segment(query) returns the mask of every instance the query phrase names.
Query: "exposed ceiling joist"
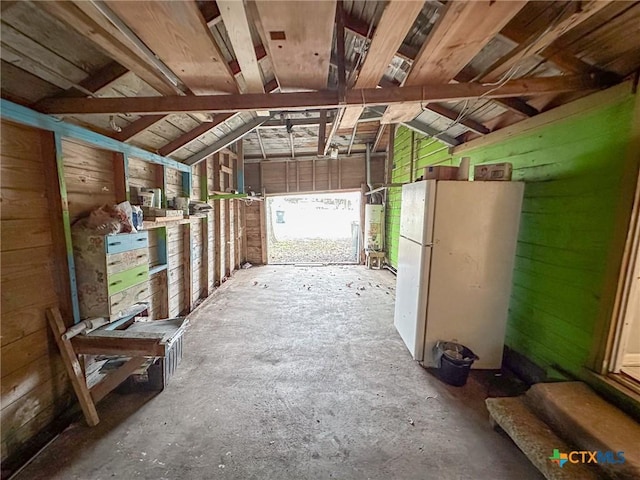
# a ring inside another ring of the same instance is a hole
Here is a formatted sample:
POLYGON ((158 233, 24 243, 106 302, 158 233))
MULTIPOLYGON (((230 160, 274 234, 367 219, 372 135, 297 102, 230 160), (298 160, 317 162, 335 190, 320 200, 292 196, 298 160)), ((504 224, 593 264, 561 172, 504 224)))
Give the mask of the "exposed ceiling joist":
POLYGON ((158 153, 163 156, 169 156, 178 150, 187 146, 198 139, 198 138, 207 133, 217 126, 234 116, 234 114, 228 113, 215 115, 211 122, 203 122, 197 127, 185 133, 179 137, 173 140, 166 145, 159 149, 158 153))
MULTIPOLYGON (((414 119, 404 122, 397 122, 400 124, 424 136, 435 138, 450 146, 455 146, 461 143, 460 141, 436 129, 414 119)), ((383 114, 382 108, 378 107, 369 109, 377 113, 383 114)))
MULTIPOLYGON (((403 85, 409 86, 427 83, 441 83, 451 81, 480 51, 525 5, 527 1, 495 1, 483 0, 472 2, 450 2, 445 5, 443 13, 424 43, 407 76, 403 85)), ((382 123, 395 123, 411 120, 421 112, 421 106, 416 104, 395 106, 387 109, 383 118, 382 123)))
POLYGON ((320 90, 327 87, 336 5, 336 0, 312 2, 291 2, 276 0, 258 0, 254 2, 259 15, 259 20, 265 36, 263 40, 270 56, 276 77, 282 89, 307 89, 320 90))
POLYGON ((163 95, 174 95, 181 92, 175 85, 171 85, 168 79, 130 48, 130 44, 115 27, 109 28, 108 22, 101 24, 96 21, 71 2, 41 2, 37 6, 69 26, 102 49, 113 59, 137 75, 163 95))
POLYGON ((385 130, 387 126, 386 124, 380 124, 372 147, 371 150, 372 152, 376 152, 378 149, 381 141, 384 135, 385 130))
MULTIPOLYGON (((259 163, 263 161, 276 163, 277 162, 291 162, 291 157, 280 154, 272 154, 265 157, 252 155, 253 156, 245 156, 245 163, 259 163)), ((298 162, 303 161, 309 161, 318 160, 318 155, 315 153, 298 153, 296 159, 298 162)), ((361 145, 352 150, 352 156, 357 155, 364 155, 366 150, 365 145, 361 145)), ((385 156, 386 152, 372 152, 370 156, 377 158, 385 156)))
POLYGON ((326 140, 327 112, 324 110, 320 112, 319 122, 318 139, 318 144, 317 153, 319 156, 324 155, 326 140))
MULTIPOLYGON (((353 88, 369 88, 376 87, 393 59, 423 6, 423 2, 419 1, 408 2, 403 0, 392 0, 387 3, 374 33, 365 58, 353 88)), ((353 107, 346 109, 341 122, 340 128, 353 128, 363 111, 362 107, 353 107)))
MULTIPOLYGON (((345 18, 345 28, 352 34, 363 39, 369 36, 375 35, 376 29, 363 21, 354 16, 346 15, 345 18)), ((399 47, 395 55, 406 60, 411 61, 415 58, 419 50, 410 45, 403 43, 399 47)), ((420 1, 421 4, 425 2, 420 1)))
MULTIPOLYGON (((80 86, 86 91, 95 93, 105 87, 117 80, 127 73, 128 69, 116 62, 111 62, 84 80, 80 82, 80 86)), ((74 88, 72 88, 61 93, 59 96, 83 96, 86 94, 74 88)))
POLYGON ((269 119, 269 117, 256 117, 251 121, 220 139, 210 146, 186 159, 183 163, 187 165, 192 166, 204 160, 209 156, 216 153, 224 148, 241 139, 260 125, 269 119))
POLYGON ((546 28, 542 33, 537 33, 533 35, 526 41, 521 43, 506 55, 501 58, 482 73, 478 77, 487 82, 495 81, 506 74, 516 75, 519 62, 526 58, 537 54, 543 51, 562 35, 581 24, 606 7, 612 0, 595 0, 588 2, 582 2, 573 4, 568 3, 566 8, 575 8, 576 11, 555 24, 546 28))
POLYGON ((264 93, 264 86, 261 72, 259 66, 255 48, 252 41, 250 28, 244 4, 242 1, 226 0, 218 0, 217 3, 221 15, 234 52, 245 82, 248 93, 264 93))
POLYGON ((238 88, 229 68, 195 2, 172 2, 153 0, 142 2, 126 2, 109 0, 107 4, 136 34, 182 81, 194 94, 209 94, 217 92, 237 93, 238 88))
POLYGON ((112 136, 118 140, 124 142, 132 138, 136 135, 144 131, 164 119, 166 115, 147 115, 149 116, 144 116, 128 125, 119 132, 116 133, 112 136))
POLYGON ((489 129, 480 123, 468 118, 461 118, 460 114, 444 106, 437 103, 430 103, 425 108, 439 115, 454 121, 456 121, 473 131, 480 134, 486 134, 490 133, 490 129, 489 129))
MULTIPOLYGON (((157 97, 103 98, 52 98, 44 100, 37 105, 43 113, 56 114, 106 114, 129 113, 141 114, 205 112, 228 112, 266 110, 304 110, 312 108, 337 108, 341 106, 336 91, 323 91, 267 94, 257 94, 157 97)), ((601 88, 607 85, 596 75, 531 78, 512 80, 498 86, 475 83, 441 84, 387 88, 359 89, 347 90, 344 106, 370 106, 415 103, 418 107, 423 103, 461 100, 479 98, 499 98, 536 95, 574 91, 586 91, 601 88)))
POLYGON ((258 127, 255 131, 256 131, 256 133, 260 150, 263 158, 264 159, 266 160, 267 158, 260 130, 258 127))

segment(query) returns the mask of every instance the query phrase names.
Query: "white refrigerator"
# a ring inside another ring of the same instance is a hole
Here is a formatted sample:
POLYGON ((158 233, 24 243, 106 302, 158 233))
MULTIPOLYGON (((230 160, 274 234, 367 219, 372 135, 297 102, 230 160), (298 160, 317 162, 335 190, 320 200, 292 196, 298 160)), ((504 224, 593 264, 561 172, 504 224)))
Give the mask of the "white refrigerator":
POLYGON ((427 180, 403 185, 402 196, 394 324, 414 359, 426 367, 434 367, 432 350, 437 340, 453 341, 468 346, 479 358, 472 368, 499 370, 501 366, 515 254, 524 186, 523 182, 479 181, 445 181, 427 180))

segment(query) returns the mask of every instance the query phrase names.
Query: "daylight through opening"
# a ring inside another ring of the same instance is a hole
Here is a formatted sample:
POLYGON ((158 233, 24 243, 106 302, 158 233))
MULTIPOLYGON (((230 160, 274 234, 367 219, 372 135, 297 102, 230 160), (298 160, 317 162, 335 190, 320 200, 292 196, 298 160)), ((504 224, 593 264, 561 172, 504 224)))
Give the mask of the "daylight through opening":
POLYGON ((289 196, 275 196, 267 198, 267 240, 268 262, 272 264, 313 263, 357 263, 359 248, 360 216, 360 192, 313 194, 289 196))

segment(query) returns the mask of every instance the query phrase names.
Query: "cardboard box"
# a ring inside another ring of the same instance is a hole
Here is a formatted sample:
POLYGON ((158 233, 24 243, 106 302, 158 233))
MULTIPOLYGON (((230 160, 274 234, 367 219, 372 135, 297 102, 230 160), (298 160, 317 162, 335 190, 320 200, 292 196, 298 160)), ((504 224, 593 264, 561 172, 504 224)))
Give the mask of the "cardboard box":
POLYGON ((480 165, 474 166, 474 181, 511 181, 512 177, 512 164, 507 162, 502 163, 480 165))
POLYGON ((423 179, 428 180, 434 179, 437 180, 456 180, 458 172, 458 167, 448 166, 431 166, 429 167, 425 167, 424 172, 423 179))

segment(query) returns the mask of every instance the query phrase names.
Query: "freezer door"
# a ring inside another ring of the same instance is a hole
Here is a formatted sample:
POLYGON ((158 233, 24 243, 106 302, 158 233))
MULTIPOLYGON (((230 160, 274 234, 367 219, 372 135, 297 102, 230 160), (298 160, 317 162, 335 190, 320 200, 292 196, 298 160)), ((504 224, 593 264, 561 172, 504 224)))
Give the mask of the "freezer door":
POLYGON ((400 221, 400 235, 423 245, 430 245, 432 241, 433 223, 433 219, 435 206, 436 184, 436 180, 428 180, 407 184, 402 187, 402 197, 400 221))
MULTIPOLYGON (((453 182, 439 182, 436 207, 425 347, 429 352, 437 340, 458 341, 469 348, 481 358, 473 364, 473 368, 497 369, 501 367, 506 326, 524 185, 520 182, 453 182)), ((430 354, 424 357, 424 366, 433 366, 430 354)))
POLYGON ((422 246, 401 236, 399 240, 398 266, 394 323, 397 330, 414 359, 421 360, 423 356, 426 307, 428 290, 428 274, 431 252, 431 248, 422 246))

